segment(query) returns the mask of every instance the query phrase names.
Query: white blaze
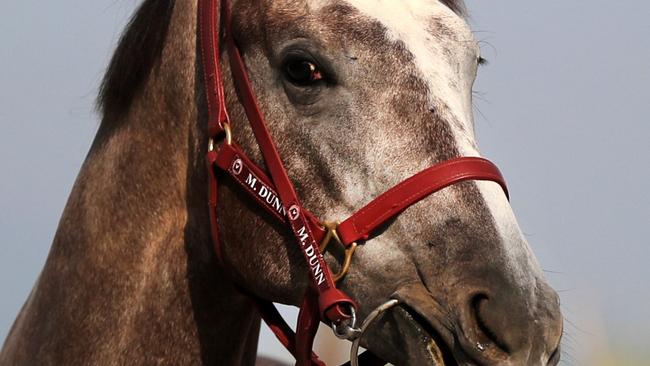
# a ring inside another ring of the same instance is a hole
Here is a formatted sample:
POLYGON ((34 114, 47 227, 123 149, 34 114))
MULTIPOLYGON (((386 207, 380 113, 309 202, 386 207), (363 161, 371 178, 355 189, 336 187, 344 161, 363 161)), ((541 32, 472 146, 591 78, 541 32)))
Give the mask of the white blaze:
MULTIPOLYGON (((464 156, 480 156, 476 145, 473 128, 472 97, 472 86, 474 81, 479 53, 479 48, 466 21, 437 0, 346 0, 349 4, 355 7, 363 14, 380 22, 386 28, 389 41, 402 42, 413 56, 415 65, 427 86, 429 103, 437 109, 443 118, 450 122, 460 154, 464 156), (450 31, 443 34, 435 34, 436 25, 450 31)), ((520 240, 508 240, 523 238, 510 205, 497 183, 477 181, 477 185, 493 217, 500 235, 506 243, 517 243, 509 248, 508 252, 514 260, 523 254, 534 261, 527 245, 519 245, 520 240)))
MULTIPOLYGON (((355 7, 365 15, 378 21, 386 28, 388 40, 396 42, 402 42, 414 57, 414 62, 428 88, 428 96, 430 104, 437 107, 442 103, 446 104, 451 114, 447 120, 460 124, 453 127, 460 143, 459 148, 463 154, 477 154, 473 134, 473 119, 471 93, 477 65, 476 61, 479 55, 479 49, 467 22, 437 0, 346 0, 349 4, 355 7), (438 24, 451 31, 447 34, 439 35, 430 28, 438 24)), ((448 112, 439 108, 440 113, 448 112)))

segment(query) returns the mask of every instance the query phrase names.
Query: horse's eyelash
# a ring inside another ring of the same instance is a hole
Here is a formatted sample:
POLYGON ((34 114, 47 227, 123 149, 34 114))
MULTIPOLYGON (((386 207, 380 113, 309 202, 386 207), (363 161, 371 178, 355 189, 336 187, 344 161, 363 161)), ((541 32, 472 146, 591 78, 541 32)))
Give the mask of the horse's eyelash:
POLYGON ((477 60, 478 64, 478 65, 482 66, 490 64, 488 63, 490 62, 486 59, 480 56, 479 56, 477 60))

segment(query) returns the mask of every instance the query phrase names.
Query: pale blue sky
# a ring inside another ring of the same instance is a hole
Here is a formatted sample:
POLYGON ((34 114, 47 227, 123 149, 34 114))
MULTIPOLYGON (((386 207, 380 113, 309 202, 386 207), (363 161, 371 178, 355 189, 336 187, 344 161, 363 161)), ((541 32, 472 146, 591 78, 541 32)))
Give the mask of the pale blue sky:
MULTIPOLYGON (((477 132, 483 153, 498 164, 508 180, 515 212, 551 283, 560 291, 570 339, 565 342, 569 354, 566 365, 590 364, 589 358, 607 347, 644 352, 650 340, 650 232, 650 120, 647 109, 650 96, 650 3, 638 0, 622 2, 590 0, 528 2, 495 0, 485 1, 469 0, 472 26, 490 64, 482 69, 476 86, 477 132)), ((0 342, 2 341, 42 267, 69 191, 98 124, 92 108, 98 83, 123 26, 139 0, 56 1, 10 0, 0 2, 0 172, 0 299, 0 342)), ((266 331, 261 347, 266 353, 281 354, 266 331)))

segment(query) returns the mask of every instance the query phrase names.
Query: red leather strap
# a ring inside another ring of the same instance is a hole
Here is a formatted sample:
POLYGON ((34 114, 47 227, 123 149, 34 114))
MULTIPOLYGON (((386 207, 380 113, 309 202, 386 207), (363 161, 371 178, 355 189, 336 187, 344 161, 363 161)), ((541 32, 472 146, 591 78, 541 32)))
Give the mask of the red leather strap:
MULTIPOLYGON (((224 131, 224 124, 230 124, 226 108, 220 64, 219 39, 219 12, 223 10, 226 34, 234 76, 239 88, 244 94, 243 103, 275 185, 279 188, 279 196, 282 200, 282 210, 277 209, 275 203, 262 204, 273 216, 282 221, 287 212, 291 212, 290 225, 302 249, 310 269, 314 288, 322 295, 317 302, 310 295, 305 298, 306 303, 299 321, 300 335, 297 340, 284 321, 269 302, 261 300, 257 301, 262 316, 281 342, 290 350, 299 361, 300 365, 324 365, 311 350, 319 319, 327 312, 330 322, 348 318, 341 305, 355 306, 352 300, 335 287, 330 271, 323 259, 317 242, 324 234, 324 230, 318 223, 315 217, 302 208, 277 151, 252 93, 242 60, 230 34, 230 6, 228 0, 200 0, 199 5, 199 20, 201 51, 206 98, 208 107, 208 134, 212 139, 224 131), (322 307, 317 313, 313 309, 318 306, 322 307), (299 349, 295 349, 296 344, 300 345, 299 349)), ((254 174, 269 192, 272 188, 271 182, 264 173, 242 154, 239 158, 233 154, 237 151, 226 144, 222 155, 209 150, 207 157, 209 168, 209 199, 211 230, 216 252, 223 266, 217 220, 217 177, 214 167, 218 166, 232 175, 239 171, 239 167, 233 167, 233 161, 224 165, 229 152, 232 158, 241 159, 241 170, 248 168, 247 173, 254 174)), ((253 197, 256 192, 255 187, 245 180, 236 179, 253 197)))
POLYGON ((309 360, 306 365, 321 366, 326 366, 310 348, 305 351, 297 347, 298 341, 297 336, 294 332, 284 320, 273 303, 256 297, 253 297, 260 313, 265 322, 280 342, 296 359, 309 360))
MULTIPOLYGON (((350 298, 336 288, 332 275, 319 250, 319 246, 308 223, 308 219, 291 182, 268 129, 263 115, 259 107, 239 51, 231 35, 227 35, 227 42, 232 74, 243 106, 267 167, 286 211, 290 226, 309 267, 311 280, 319 296, 320 313, 323 318, 333 322, 350 318, 343 306, 356 306, 350 298), (330 311, 333 306, 338 307, 337 311, 330 311)), ((226 23, 230 21, 229 7, 224 7, 226 23)), ((230 29, 230 25, 226 24, 226 29, 230 29)))
POLYGON ((208 168, 208 202, 211 236, 217 257, 222 267, 224 266, 220 241, 220 237, 218 229, 217 209, 218 201, 218 185, 216 173, 214 167, 217 155, 214 151, 207 153, 206 157, 208 168))
MULTIPOLYGON (((271 181, 262 170, 249 159, 237 145, 226 145, 220 148, 215 162, 218 167, 225 172, 255 201, 275 218, 280 223, 287 224, 286 214, 275 188, 271 181)), ((321 225, 316 217, 306 210, 304 210, 308 220, 308 223, 314 235, 316 240, 320 243, 326 233, 326 229, 321 225)))
POLYGON ((307 366, 311 363, 313 359, 310 355, 312 352, 314 340, 317 332, 321 317, 320 316, 318 303, 314 300, 317 298, 316 294, 311 293, 308 291, 303 300, 303 302, 300 308, 296 329, 296 366, 307 366))
MULTIPOLYGON (((315 334, 318 328, 320 318, 317 304, 309 291, 301 308, 297 326, 298 334, 293 331, 282 317, 273 303, 255 296, 249 295, 255 304, 263 320, 283 346, 295 357, 298 366, 326 366, 312 350, 315 334)), ((217 152, 208 152, 207 158, 209 177, 209 209, 211 225, 211 233, 216 254, 222 268, 227 268, 223 259, 217 219, 218 191, 217 176, 215 170, 217 166, 217 152)), ((262 172, 259 180, 267 180, 262 172)), ((283 216, 280 220, 285 220, 283 216)))
MULTIPOLYGON (((300 359, 303 365, 310 366, 326 366, 312 350, 313 341, 313 337, 307 337, 303 330, 298 339, 294 332, 282 317, 273 303, 255 296, 249 295, 255 304, 262 318, 269 328, 279 341, 297 360, 300 359)), ((217 153, 213 151, 208 153, 207 158, 209 177, 209 209, 211 225, 211 233, 216 254, 222 268, 226 268, 223 258, 221 248, 221 242, 219 234, 217 217, 218 193, 217 175, 215 173, 217 153)), ((298 324, 308 331, 310 326, 313 332, 317 329, 318 324, 306 323, 299 320, 298 324)))
POLYGON ((219 0, 202 0, 198 2, 199 20, 199 34, 201 43, 200 47, 203 71, 204 83, 204 88, 208 109, 208 133, 210 137, 215 137, 223 131, 223 124, 230 122, 226 107, 220 63, 219 38, 220 12, 219 0))
POLYGON ((217 166, 230 175, 233 180, 239 184, 249 196, 256 201, 258 205, 274 216, 276 220, 282 223, 286 223, 286 215, 285 210, 275 189, 269 179, 253 164, 244 155, 240 153, 240 149, 231 145, 224 145, 220 150, 216 162, 217 166))
POLYGON ((345 245, 349 245, 354 242, 368 239, 369 235, 378 227, 407 208, 433 193, 458 182, 469 180, 482 180, 493 181, 499 184, 508 197, 507 185, 498 168, 488 160, 476 157, 462 157, 442 162, 420 172, 397 185, 373 200, 338 226, 339 235, 345 245))

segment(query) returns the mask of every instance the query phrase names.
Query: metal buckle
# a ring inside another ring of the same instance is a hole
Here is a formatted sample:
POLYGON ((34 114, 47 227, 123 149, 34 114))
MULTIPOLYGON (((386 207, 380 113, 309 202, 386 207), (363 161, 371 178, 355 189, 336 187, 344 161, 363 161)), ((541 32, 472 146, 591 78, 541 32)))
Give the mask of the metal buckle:
POLYGON ((360 330, 357 326, 357 321, 356 312, 354 307, 350 306, 350 318, 345 320, 340 321, 336 323, 332 323, 331 327, 336 337, 340 339, 352 341, 358 338, 360 334, 360 330))
MULTIPOLYGON (((321 243, 319 248, 322 254, 324 253, 333 238, 340 244, 345 247, 345 246, 338 235, 337 230, 339 222, 324 222, 323 225, 327 230, 327 232, 321 243)), ((341 269, 338 274, 333 274, 333 281, 337 282, 343 278, 348 272, 350 268, 352 257, 358 244, 354 242, 349 246, 345 248, 345 257, 341 269)))
MULTIPOLYGON (((231 127, 229 123, 224 122, 223 124, 222 122, 223 129, 225 133, 225 138, 226 144, 231 145, 232 145, 232 134, 231 127)), ((208 152, 211 152, 215 150, 215 139, 214 137, 210 137, 208 143, 208 152)))

